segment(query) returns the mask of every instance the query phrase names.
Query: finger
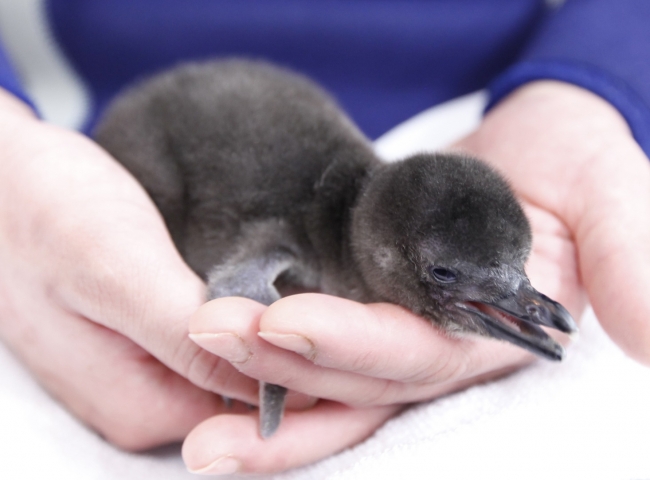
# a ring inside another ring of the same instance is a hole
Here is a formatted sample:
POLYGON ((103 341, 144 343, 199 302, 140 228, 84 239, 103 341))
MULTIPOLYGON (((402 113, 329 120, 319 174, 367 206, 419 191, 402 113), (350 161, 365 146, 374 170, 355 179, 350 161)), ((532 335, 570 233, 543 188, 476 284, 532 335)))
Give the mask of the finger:
POLYGON ((287 298, 271 306, 263 315, 260 322, 260 335, 265 341, 303 355, 317 365, 379 378, 404 382, 438 383, 465 378, 526 358, 527 354, 504 343, 487 340, 474 336, 455 338, 446 335, 426 320, 400 307, 389 304, 362 304, 338 298, 315 294, 306 294, 287 298))
POLYGON ((311 463, 359 442, 371 434, 384 422, 400 409, 395 406, 354 409, 335 403, 322 401, 312 410, 300 412, 287 412, 281 426, 272 438, 264 440, 259 436, 257 421, 254 415, 222 415, 208 419, 195 428, 188 436, 183 445, 183 458, 190 471, 201 474, 264 473, 281 471, 311 463))
POLYGON ((129 247, 112 240, 99 256, 111 264, 99 264, 97 259, 82 266, 84 272, 73 272, 71 276, 78 274, 72 281, 79 282, 63 293, 68 307, 99 324, 115 330, 131 339, 170 368, 200 387, 222 395, 253 404, 257 402, 257 383, 236 371, 230 364, 198 347, 189 339, 187 323, 191 314, 202 303, 203 285, 185 265, 170 245, 168 250, 148 247, 147 237, 143 236, 139 242, 135 237, 129 247), (120 260, 106 258, 110 255, 120 256, 120 260), (110 267, 111 273, 105 274, 110 267))
MULTIPOLYGON (((395 363, 405 362, 420 366, 424 360, 412 354, 414 347, 401 343, 408 334, 400 336, 394 333, 422 327, 422 335, 432 335, 434 347, 445 348, 446 337, 441 337, 422 319, 392 305, 363 305, 334 297, 310 294, 286 298, 305 302, 325 317, 323 323, 340 321, 344 325, 348 325, 344 317, 359 308, 350 331, 356 336, 358 323, 363 334, 358 341, 342 339, 344 343, 349 343, 349 349, 340 349, 340 332, 331 331, 332 339, 321 342, 320 337, 308 343, 318 351, 311 352, 305 357, 270 344, 257 335, 260 319, 264 320, 269 312, 250 300, 231 297, 211 301, 198 310, 190 321, 190 331, 203 333, 192 337, 210 351, 231 361, 236 368, 247 375, 271 383, 279 384, 318 397, 331 399, 352 405, 378 405, 427 399, 456 389, 459 380, 474 378, 486 372, 499 369, 509 365, 518 365, 530 359, 528 355, 508 345, 488 341, 483 362, 470 370, 449 370, 442 374, 450 358, 440 358, 430 371, 415 372, 395 363), (378 339, 370 344, 359 358, 358 344, 366 342, 369 335, 378 339), (354 367, 364 373, 332 368, 331 365, 354 367), (320 357, 328 367, 312 363, 320 357), (387 372, 396 375, 400 379, 386 379, 387 372), (505 356, 496 346, 511 350, 505 356), (406 317, 406 323, 398 323, 401 318, 406 317), (387 362, 384 355, 394 360, 387 362), (342 314, 337 308, 343 308, 342 314)), ((287 309, 287 315, 296 315, 304 321, 299 304, 287 309)), ((469 352, 447 348, 450 355, 471 356, 474 349, 469 348, 469 352)), ((426 363, 437 350, 422 347, 426 363)), ((414 334, 414 338, 421 342, 421 336, 414 334)))
POLYGON ((126 450, 139 450, 181 440, 199 421, 227 410, 220 397, 200 389, 168 369, 153 357, 125 337, 87 320, 60 310, 55 310, 41 299, 31 297, 29 305, 30 318, 21 318, 5 307, 1 315, 11 315, 15 322, 2 322, 2 339, 17 355, 47 390, 74 414, 108 440, 126 450))
POLYGON ((25 145, 23 150, 16 151, 7 166, 12 176, 12 183, 0 193, 0 200, 28 206, 34 211, 13 217, 3 230, 12 234, 1 239, 18 271, 33 272, 31 283, 42 284, 49 298, 65 309, 122 334, 131 339, 166 365, 198 386, 245 401, 253 401, 257 396, 246 378, 233 370, 229 364, 199 348, 187 338, 187 321, 192 312, 204 302, 205 286, 183 261, 173 244, 159 213, 140 185, 102 150, 87 139, 40 123, 32 129, 39 137, 38 146, 25 145))
POLYGON ((633 358, 646 364, 650 364, 650 297, 647 293, 650 289, 650 176, 650 166, 647 158, 636 144, 630 140, 624 147, 611 151, 603 152, 603 160, 595 162, 584 171, 584 180, 576 189, 576 196, 581 196, 585 200, 566 212, 580 247, 580 264, 584 281, 596 315, 611 338, 633 358))
MULTIPOLYGON (((3 148, 0 202, 4 207, 0 216, 0 335, 42 383, 73 412, 116 444, 129 449, 144 448, 182 438, 192 425, 222 408, 221 399, 194 386, 167 368, 133 342, 100 325, 119 325, 123 330, 146 331, 147 326, 137 321, 145 319, 154 325, 157 318, 168 318, 180 323, 183 319, 178 306, 200 303, 201 282, 190 273, 180 277, 180 284, 157 282, 155 267, 161 262, 160 272, 167 271, 166 258, 179 265, 178 256, 157 254, 173 251, 160 218, 142 190, 110 158, 84 137, 46 125, 28 116, 3 116, 0 142, 3 148), (150 300, 159 300, 163 309, 176 306, 170 315, 147 305, 150 300), (166 292, 152 295, 150 286, 161 284, 166 292), (181 299, 164 302, 178 286, 181 299)), ((224 383, 249 382, 252 391, 256 390, 255 382, 241 375, 226 362, 219 361, 224 383)), ((177 351, 177 345, 158 342, 168 353, 177 351)), ((190 353, 202 351, 186 340, 190 353)), ((140 337, 140 345, 147 345, 146 339, 140 337)), ((247 389, 244 383, 236 390, 247 389)))
MULTIPOLYGON (((244 365, 257 365, 264 362, 259 346, 265 347, 264 343, 256 335, 260 317, 267 307, 257 302, 248 299, 231 297, 231 298, 214 300, 206 304, 194 313, 189 322, 189 338, 203 349, 222 358, 223 363, 234 365, 239 369, 244 365), (233 329, 226 328, 226 333, 214 325, 233 323, 237 327, 233 329), (249 363, 254 351, 257 352, 255 360, 249 363), (224 308, 213 308, 216 304, 224 308)), ((313 407, 317 400, 315 396, 307 395, 290 389, 285 396, 285 408, 299 410, 313 407)), ((287 359, 286 354, 281 370, 289 372, 291 368, 292 357, 287 359)), ((275 364, 271 361, 267 361, 264 370, 273 369, 275 364)), ((252 377, 261 380, 261 376, 250 375, 248 371, 244 368, 245 378, 252 377)), ((247 402, 253 405, 259 405, 259 397, 247 402)))

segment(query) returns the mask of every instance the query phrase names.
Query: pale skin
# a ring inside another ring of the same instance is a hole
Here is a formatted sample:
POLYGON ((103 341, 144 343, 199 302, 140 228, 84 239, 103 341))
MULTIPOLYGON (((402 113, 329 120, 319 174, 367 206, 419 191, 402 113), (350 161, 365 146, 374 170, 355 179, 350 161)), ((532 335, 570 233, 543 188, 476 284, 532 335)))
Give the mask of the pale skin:
MULTIPOLYGON (((363 305, 325 295, 305 294, 286 298, 266 307, 246 299, 226 298, 203 304, 205 286, 179 257, 156 210, 142 189, 115 161, 85 137, 39 122, 27 107, 7 93, 0 93, 0 288, 0 336, 49 391, 81 419, 113 443, 132 451, 186 438, 182 454, 189 469, 206 474, 269 472, 287 469, 322 458, 362 440, 407 404, 425 400, 513 370, 532 360, 524 351, 503 343, 474 338, 451 339, 404 309, 386 304, 363 305), (283 424, 271 440, 261 441, 257 431, 257 415, 238 402, 228 411, 218 393, 249 403, 257 403, 257 379, 293 388, 283 424)), ((565 305, 578 318, 589 300, 606 332, 631 358, 650 365, 650 268, 650 165, 619 113, 599 97, 566 83, 539 81, 518 89, 488 114, 477 131, 454 146, 485 159, 508 176, 530 217, 534 232, 534 250, 526 269, 535 287, 565 305)))

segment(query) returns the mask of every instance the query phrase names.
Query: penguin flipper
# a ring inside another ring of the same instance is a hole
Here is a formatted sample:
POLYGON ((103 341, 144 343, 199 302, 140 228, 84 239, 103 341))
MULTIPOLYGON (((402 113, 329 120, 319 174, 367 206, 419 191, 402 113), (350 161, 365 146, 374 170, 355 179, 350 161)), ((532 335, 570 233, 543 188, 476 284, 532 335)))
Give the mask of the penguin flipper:
POLYGON ((295 257, 289 251, 277 250, 258 257, 253 257, 242 261, 237 258, 232 259, 226 263, 214 267, 208 274, 208 300, 230 296, 239 296, 254 300, 265 305, 269 305, 282 297, 274 284, 278 277, 292 267, 295 261, 295 257))
MULTIPOLYGON (((277 278, 292 267, 295 263, 295 257, 289 250, 280 248, 270 251, 264 255, 243 259, 236 255, 232 257, 228 262, 214 267, 208 275, 208 294, 210 300, 227 296, 239 296, 249 298, 264 304, 269 305, 281 297, 274 284, 277 278)), ((260 412, 260 435, 264 438, 269 438, 279 427, 284 411, 284 402, 287 391, 285 387, 264 382, 260 382, 259 398, 260 412)))

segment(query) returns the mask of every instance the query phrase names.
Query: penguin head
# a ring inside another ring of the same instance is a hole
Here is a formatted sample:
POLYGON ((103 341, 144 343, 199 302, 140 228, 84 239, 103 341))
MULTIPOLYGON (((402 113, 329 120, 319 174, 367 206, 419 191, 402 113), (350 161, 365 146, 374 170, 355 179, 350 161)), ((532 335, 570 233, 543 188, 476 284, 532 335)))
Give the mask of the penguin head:
POLYGON ((532 234, 526 217, 508 184, 495 170, 479 160, 455 154, 418 154, 403 161, 378 167, 371 175, 354 209, 352 225, 353 252, 365 282, 376 298, 399 304, 431 320, 451 334, 471 332, 508 341, 549 359, 560 360, 564 350, 538 326, 543 325, 566 332, 575 332, 576 326, 566 309, 534 289, 525 274, 524 265, 531 249, 532 234))

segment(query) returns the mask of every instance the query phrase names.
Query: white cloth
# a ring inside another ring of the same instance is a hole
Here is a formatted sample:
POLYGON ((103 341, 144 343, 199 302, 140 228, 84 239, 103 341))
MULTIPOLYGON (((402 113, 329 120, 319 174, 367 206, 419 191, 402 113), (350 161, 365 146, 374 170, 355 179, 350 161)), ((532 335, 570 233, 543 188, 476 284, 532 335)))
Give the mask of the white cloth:
MULTIPOLYGON (((335 479, 469 479, 486 478, 515 479, 650 479, 650 372, 624 356, 605 335, 592 315, 588 314, 584 320, 579 341, 571 348, 565 362, 558 364, 542 361, 509 377, 415 407, 390 421, 360 445, 310 466, 269 477, 278 480, 335 479)), ((46 394, 6 350, 0 349, 0 478, 16 480, 140 480, 144 479, 171 480, 197 478, 185 471, 177 446, 146 454, 127 454, 112 447, 80 424, 46 394)))
MULTIPOLYGON (((579 340, 569 349, 567 359, 559 364, 543 361, 501 380, 478 386, 413 408, 390 421, 363 443, 310 466, 263 478, 281 480, 332 479, 523 479, 650 479, 650 372, 624 356, 605 335, 592 313, 587 313, 579 340)), ((51 480, 171 480, 197 478, 185 471, 177 446, 145 454, 126 454, 106 443, 78 422, 44 392, 6 349, 0 346, 0 479, 51 480)), ((447 144, 476 125, 485 98, 479 93, 426 112, 394 130, 377 142, 378 153, 387 158, 400 157, 407 153, 447 144)))

